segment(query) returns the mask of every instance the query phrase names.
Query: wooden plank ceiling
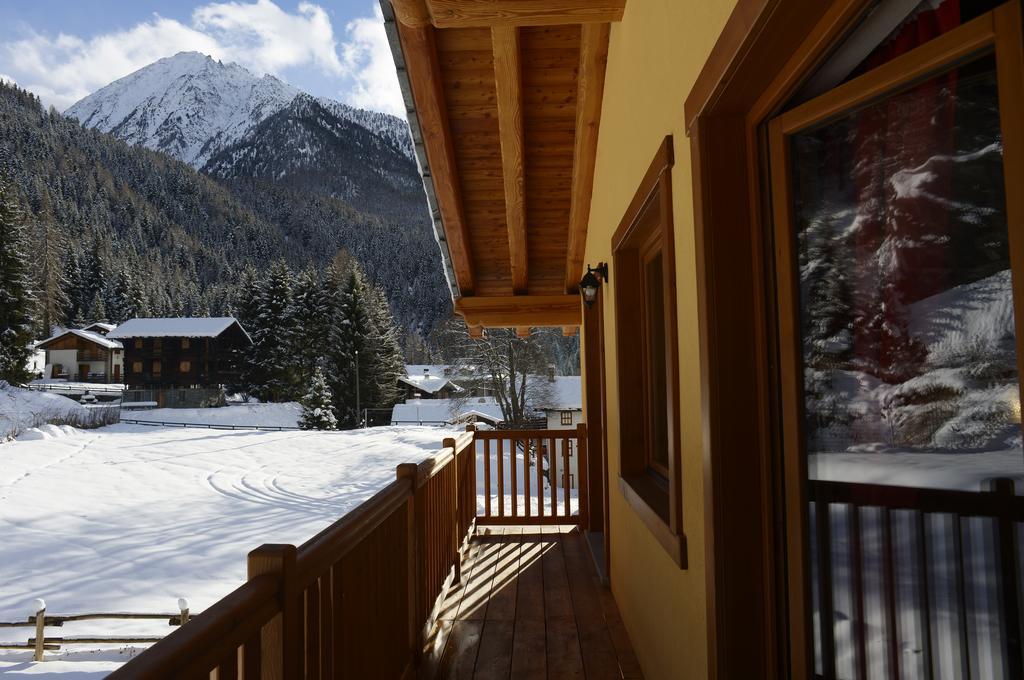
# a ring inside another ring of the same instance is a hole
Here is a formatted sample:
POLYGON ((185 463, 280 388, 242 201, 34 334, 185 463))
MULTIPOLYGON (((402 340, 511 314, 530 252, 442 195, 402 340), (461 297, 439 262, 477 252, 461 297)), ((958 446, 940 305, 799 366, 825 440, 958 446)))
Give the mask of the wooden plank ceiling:
POLYGON ((625 0, 391 0, 397 23, 397 31, 447 249, 448 264, 456 282, 455 307, 471 328, 497 327, 578 326, 581 314, 576 282, 581 278, 610 24, 622 18, 625 0))

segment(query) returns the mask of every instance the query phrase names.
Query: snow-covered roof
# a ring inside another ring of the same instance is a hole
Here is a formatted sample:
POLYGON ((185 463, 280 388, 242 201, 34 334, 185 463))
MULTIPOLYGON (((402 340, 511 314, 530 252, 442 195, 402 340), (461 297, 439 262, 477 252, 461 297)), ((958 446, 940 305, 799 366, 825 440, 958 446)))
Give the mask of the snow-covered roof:
MULTIPOLYGON (((555 376, 554 381, 550 383, 550 395, 541 403, 534 405, 539 410, 582 410, 583 406, 581 376, 555 376)), ((543 380, 551 380, 543 376, 543 380)))
POLYGON ((462 389, 446 376, 450 374, 451 367, 444 365, 406 365, 406 375, 399 378, 400 381, 422 392, 434 394, 449 385, 457 391, 462 389))
POLYGON ((500 406, 494 398, 486 397, 476 397, 464 400, 436 399, 414 399, 395 406, 392 413, 392 424, 433 423, 451 423, 469 420, 473 416, 494 423, 503 421, 504 419, 500 406))
POLYGON ((95 322, 81 328, 82 330, 91 331, 101 331, 101 334, 106 334, 118 327, 116 326, 118 325, 105 322, 95 322))
POLYGON ((178 318, 137 318, 126 321, 108 334, 107 338, 169 337, 185 337, 194 338, 219 336, 234 324, 238 323, 234 317, 180 317, 178 318))
POLYGON ((122 348, 122 344, 98 333, 91 331, 76 329, 67 329, 41 342, 36 345, 37 349, 44 349, 47 344, 69 334, 73 334, 96 344, 107 349, 118 349, 122 348))

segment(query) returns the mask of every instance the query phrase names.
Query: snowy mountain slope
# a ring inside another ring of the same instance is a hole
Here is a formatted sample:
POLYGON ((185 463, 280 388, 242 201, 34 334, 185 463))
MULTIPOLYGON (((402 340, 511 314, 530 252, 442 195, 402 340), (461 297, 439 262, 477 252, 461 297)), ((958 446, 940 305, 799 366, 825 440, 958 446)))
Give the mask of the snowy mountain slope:
MULTIPOLYGON (((200 169, 212 156, 249 135, 260 122, 287 107, 302 91, 270 75, 257 76, 237 64, 225 64, 197 52, 182 52, 149 65, 104 87, 71 106, 65 113, 81 121, 85 126, 110 133, 129 143, 164 152, 200 169)), ((364 128, 411 158, 412 151, 405 122, 391 116, 359 110, 325 99, 322 104, 331 108, 335 114, 364 128)))

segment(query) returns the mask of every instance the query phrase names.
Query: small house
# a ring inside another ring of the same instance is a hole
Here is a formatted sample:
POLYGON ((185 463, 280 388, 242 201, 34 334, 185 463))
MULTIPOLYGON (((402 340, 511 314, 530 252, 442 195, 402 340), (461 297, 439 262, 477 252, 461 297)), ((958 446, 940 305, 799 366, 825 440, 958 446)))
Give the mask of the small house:
POLYGON ((415 399, 449 399, 463 390, 450 379, 452 367, 444 365, 406 365, 406 375, 398 377, 399 387, 406 400, 415 399))
POLYGON ((65 329, 36 345, 36 350, 46 351, 44 378, 68 380, 72 382, 121 383, 123 365, 122 344, 99 333, 83 329, 65 329))
POLYGON ((125 382, 132 388, 172 388, 207 387, 231 383, 238 378, 238 353, 252 344, 249 336, 234 317, 215 317, 211 318, 137 318, 128 321, 109 332, 107 338, 120 340, 124 345, 125 382))

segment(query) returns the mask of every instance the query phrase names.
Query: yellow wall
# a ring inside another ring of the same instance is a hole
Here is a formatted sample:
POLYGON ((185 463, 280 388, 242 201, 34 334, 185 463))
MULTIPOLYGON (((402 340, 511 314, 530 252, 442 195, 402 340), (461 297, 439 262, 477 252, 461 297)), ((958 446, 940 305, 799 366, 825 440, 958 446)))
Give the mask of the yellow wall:
POLYGON ((679 334, 684 526, 688 542, 689 569, 680 570, 624 500, 617 486, 619 468, 616 352, 614 332, 613 288, 617 279, 613 270, 604 303, 608 384, 608 421, 612 589, 646 677, 652 680, 702 678, 707 676, 707 651, 703 499, 694 228, 689 146, 683 122, 683 102, 735 4, 733 0, 628 0, 623 21, 612 27, 586 254, 586 262, 611 261, 611 237, 665 134, 674 135, 675 164, 672 170, 679 334))

